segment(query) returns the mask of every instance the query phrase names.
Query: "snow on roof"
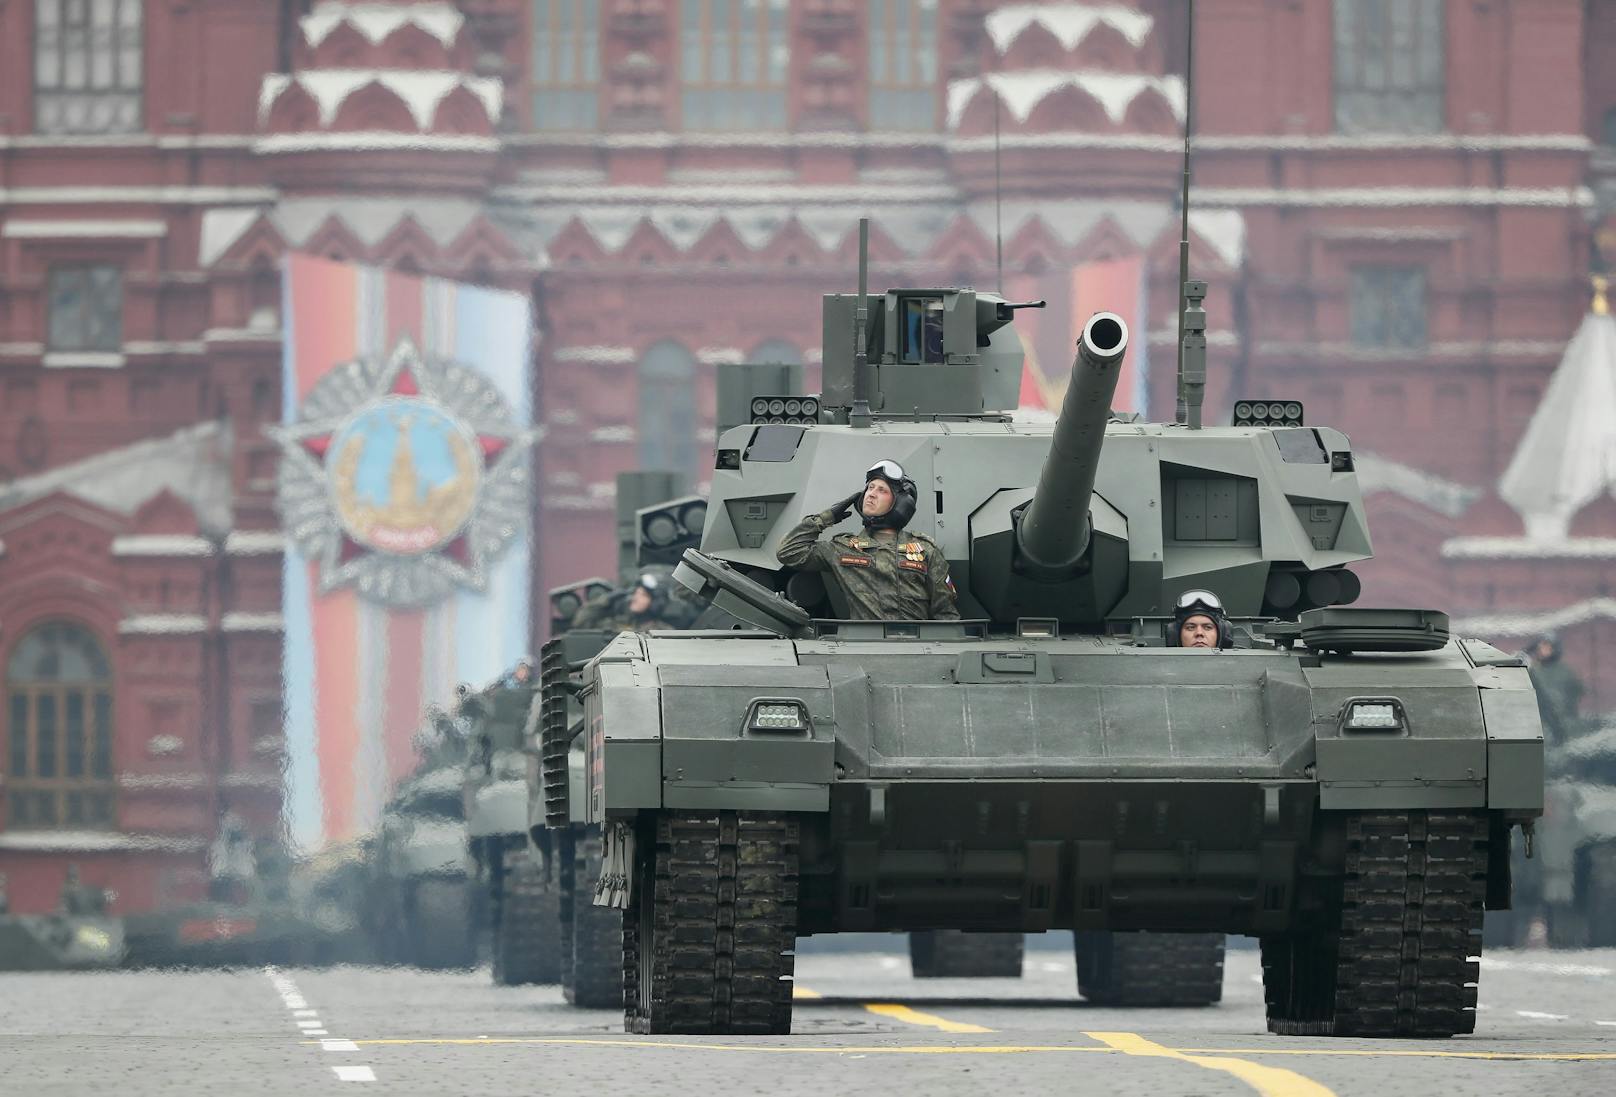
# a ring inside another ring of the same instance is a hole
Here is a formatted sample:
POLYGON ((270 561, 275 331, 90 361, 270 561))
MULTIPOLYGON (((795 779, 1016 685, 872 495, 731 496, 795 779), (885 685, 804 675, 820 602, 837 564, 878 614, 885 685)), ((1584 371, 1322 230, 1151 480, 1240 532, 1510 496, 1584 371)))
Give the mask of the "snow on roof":
POLYGON ((378 44, 403 25, 412 24, 432 35, 447 48, 454 42, 465 19, 452 4, 445 2, 421 3, 348 2, 341 0, 323 0, 299 21, 306 43, 317 48, 339 25, 350 24, 373 44, 378 44))
POLYGON ((321 127, 329 126, 344 102, 357 91, 373 83, 379 83, 395 94, 405 103, 420 131, 429 129, 438 106, 447 95, 458 87, 465 87, 481 101, 491 122, 497 120, 502 110, 503 84, 498 78, 475 76, 454 70, 398 69, 341 69, 329 68, 266 75, 261 85, 259 101, 259 124, 263 125, 278 98, 296 83, 309 93, 318 106, 321 127))
POLYGON ((222 534, 231 526, 231 485, 228 430, 222 423, 209 421, 188 427, 170 435, 141 441, 13 481, 0 488, 0 512, 11 510, 60 490, 114 513, 130 515, 162 491, 169 490, 191 506, 203 530, 222 534))
POLYGON ((1616 598, 1600 596, 1587 599, 1558 609, 1538 611, 1498 611, 1457 618, 1450 623, 1453 632, 1510 636, 1530 636, 1561 631, 1593 620, 1616 619, 1616 598))
POLYGON ((987 15, 985 25, 997 51, 1004 54, 1027 27, 1036 23, 1051 32, 1068 51, 1074 48, 1098 25, 1104 24, 1119 32, 1137 49, 1147 39, 1153 25, 1153 17, 1120 4, 1094 4, 1067 2, 1047 4, 1017 4, 1000 7, 987 15))
POLYGON ((1529 538, 1564 539, 1574 514, 1605 491, 1616 495, 1616 324, 1601 293, 1568 345, 1499 485, 1499 495, 1522 517, 1529 538))
POLYGON ((1482 489, 1446 479, 1433 473, 1363 451, 1354 454, 1356 472, 1364 497, 1381 492, 1390 492, 1419 503, 1450 518, 1458 518, 1483 495, 1482 489))
POLYGON ((1135 98, 1149 89, 1164 96, 1179 121, 1185 117, 1185 90, 1181 77, 1085 70, 1027 70, 995 73, 951 81, 948 90, 948 126, 955 129, 972 99, 985 88, 990 88, 1001 100, 1018 122, 1025 122, 1034 108, 1050 95, 1069 87, 1076 87, 1097 100, 1113 122, 1121 122, 1135 98))

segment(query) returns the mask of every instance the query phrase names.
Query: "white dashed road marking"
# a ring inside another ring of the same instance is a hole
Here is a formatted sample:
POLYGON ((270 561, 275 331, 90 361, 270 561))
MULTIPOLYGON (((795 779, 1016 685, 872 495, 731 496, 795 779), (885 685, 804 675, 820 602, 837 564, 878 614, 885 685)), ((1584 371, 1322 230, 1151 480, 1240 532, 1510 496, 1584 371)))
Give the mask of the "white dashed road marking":
MULTIPOLYGON (((327 1038, 329 1034, 318 1015, 318 1011, 310 1008, 293 981, 273 967, 266 967, 264 971, 290 1011, 302 1037, 320 1037, 321 1049, 331 1052, 355 1052, 359 1050, 358 1045, 349 1039, 327 1038)), ((339 1081, 373 1082, 377 1080, 373 1068, 367 1065, 346 1065, 331 1067, 339 1081)))
POLYGON ((1484 956, 1479 959, 1483 969, 1507 970, 1541 974, 1601 977, 1612 974, 1613 969, 1596 965, 1519 960, 1484 956))
POLYGON ((1563 1021, 1569 1019, 1569 1015, 1564 1015, 1539 1011, 1525 1010, 1515 1010, 1516 1015, 1525 1019, 1540 1020, 1563 1021))

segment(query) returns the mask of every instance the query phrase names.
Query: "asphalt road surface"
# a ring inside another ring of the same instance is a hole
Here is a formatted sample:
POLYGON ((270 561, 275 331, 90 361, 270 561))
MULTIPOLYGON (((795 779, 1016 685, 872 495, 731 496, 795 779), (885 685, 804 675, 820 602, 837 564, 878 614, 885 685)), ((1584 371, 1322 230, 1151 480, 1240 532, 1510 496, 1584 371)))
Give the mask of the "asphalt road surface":
POLYGON ((794 1033, 784 1038, 626 1037, 617 1012, 572 1010, 553 987, 495 988, 486 971, 449 973, 357 968, 0 976, 0 1093, 8 1097, 309 1094, 345 1093, 531 1095, 612 1094, 786 1095, 1093 1094, 1429 1097, 1616 1095, 1616 952, 1493 952, 1484 963, 1477 1034, 1447 1041, 1378 1041, 1278 1038, 1265 1033, 1255 952, 1230 950, 1223 1005, 1201 1010, 1116 1010, 1079 1003, 1070 953, 1029 950, 1023 979, 914 981, 899 954, 809 952, 799 959, 794 1033))

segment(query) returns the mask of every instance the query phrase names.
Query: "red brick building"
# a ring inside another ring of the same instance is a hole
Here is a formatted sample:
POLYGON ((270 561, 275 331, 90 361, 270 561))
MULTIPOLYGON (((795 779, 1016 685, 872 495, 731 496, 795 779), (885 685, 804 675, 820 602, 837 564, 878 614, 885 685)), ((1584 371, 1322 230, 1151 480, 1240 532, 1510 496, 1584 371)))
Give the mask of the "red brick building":
MULTIPOLYGON (((611 481, 627 467, 676 467, 701 481, 719 361, 818 359, 820 294, 852 285, 855 218, 870 215, 875 284, 997 284, 1071 306, 1075 269, 1102 260, 1142 274, 1125 289, 1151 359, 1149 410, 1171 415, 1180 135, 1188 103, 1198 131, 1192 263, 1211 284, 1209 419, 1226 415, 1231 394, 1294 397, 1353 435, 1370 495, 1379 560, 1364 569, 1366 600, 1445 604, 1477 622, 1529 611, 1565 627, 1569 658, 1590 671, 1610 622, 1607 562, 1616 512, 1606 497, 1570 520, 1585 569, 1545 587, 1525 525, 1496 487, 1589 300, 1587 272, 1616 258, 1616 0, 1222 0, 1198 5, 1193 93, 1185 92, 1185 6, 1177 0, 1103 4, 974 0, 405 0, 15 0, 0 4, 0 665, 7 673, 0 773, 0 863, 18 907, 47 907, 68 859, 134 909, 195 892, 218 814, 231 808, 263 830, 278 816, 281 539, 274 509, 275 448, 261 429, 282 416, 278 258, 292 248, 530 291, 541 323, 533 377, 543 426, 534 517, 542 588, 595 572, 613 537, 611 481), (1445 541, 1514 537, 1518 559, 1454 567, 1445 541)), ((1030 320, 1036 358, 1053 375, 1071 350, 1061 322, 1030 320)), ((1599 707, 1616 707, 1616 688, 1592 682, 1599 707)))

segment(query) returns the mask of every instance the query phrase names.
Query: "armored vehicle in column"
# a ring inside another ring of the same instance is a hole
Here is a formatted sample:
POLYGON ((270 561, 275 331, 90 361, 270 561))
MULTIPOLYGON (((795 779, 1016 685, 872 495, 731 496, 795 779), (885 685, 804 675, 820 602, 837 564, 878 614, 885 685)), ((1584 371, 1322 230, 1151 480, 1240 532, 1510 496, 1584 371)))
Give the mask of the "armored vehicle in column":
POLYGON ((1023 359, 1011 302, 970 290, 902 289, 868 300, 861 293, 824 299, 824 387, 812 422, 737 425, 720 436, 701 550, 686 553, 676 575, 711 604, 696 630, 676 636, 619 634, 568 683, 546 673, 544 705, 581 705, 586 755, 582 793, 552 761, 572 727, 546 718, 544 792, 550 814, 605 827, 598 900, 624 908, 626 1027, 645 1033, 787 1033, 796 937, 842 931, 1076 932, 1084 991, 1128 1000, 1128 981, 1179 962, 1208 976, 1227 932, 1260 936, 1270 1030, 1283 1034, 1445 1036, 1473 1029, 1483 908, 1509 904, 1510 835, 1542 811, 1542 735, 1527 672, 1487 645, 1448 636, 1446 615, 1423 608, 1357 609, 1353 566, 1371 553, 1351 442, 1286 399, 1239 401, 1234 426, 1202 427, 1205 284, 1187 281, 1179 416, 1165 424, 1108 413, 1130 335, 1120 317, 1100 312, 1085 325, 1058 419, 1050 426, 1014 420, 1023 359), (957 596, 958 620, 852 620, 839 583, 782 565, 775 551, 789 530, 845 497, 878 461, 900 464, 917 504, 907 525, 945 556, 957 596), (1219 603, 1215 646, 1183 647, 1171 615, 1186 598, 1219 603), (1202 935, 1200 945, 1129 959, 1142 933, 1202 935))

